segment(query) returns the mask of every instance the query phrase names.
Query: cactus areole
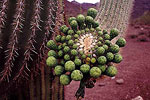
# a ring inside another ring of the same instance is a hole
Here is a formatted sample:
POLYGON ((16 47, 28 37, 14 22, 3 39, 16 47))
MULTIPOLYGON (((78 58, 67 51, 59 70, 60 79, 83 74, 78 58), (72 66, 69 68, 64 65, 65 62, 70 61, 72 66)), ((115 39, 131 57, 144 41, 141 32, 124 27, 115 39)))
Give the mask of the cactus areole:
POLYGON ((115 28, 109 31, 103 30, 101 30, 97 21, 93 21, 97 13, 97 10, 91 7, 88 11, 87 16, 80 14, 76 17, 70 17, 68 20, 68 24, 69 22, 70 26, 62 25, 60 28, 60 34, 55 36, 54 40, 49 40, 47 44, 50 50, 48 54, 49 57, 47 58, 46 62, 49 67, 54 68, 54 74, 60 77, 60 83, 63 85, 69 85, 71 81, 80 81, 80 86, 78 90, 75 94, 76 98, 84 98, 85 88, 90 88, 94 87, 94 83, 96 82, 96 79, 104 75, 106 75, 112 77, 116 75, 117 71, 116 67, 112 64, 116 63, 120 63, 123 59, 122 57, 119 53, 120 47, 124 47, 126 43, 125 39, 123 38, 118 39, 118 41, 114 44, 110 41, 113 39, 118 36, 119 31, 115 28))

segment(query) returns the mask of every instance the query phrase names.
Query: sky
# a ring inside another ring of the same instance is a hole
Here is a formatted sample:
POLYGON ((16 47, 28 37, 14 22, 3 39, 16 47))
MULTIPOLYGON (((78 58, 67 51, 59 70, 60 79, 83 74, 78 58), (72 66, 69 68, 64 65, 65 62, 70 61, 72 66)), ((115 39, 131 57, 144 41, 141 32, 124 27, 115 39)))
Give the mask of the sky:
MULTIPOLYGON (((86 2, 87 3, 96 3, 100 1, 101 0, 74 0, 80 3, 86 2)), ((67 0, 70 1, 74 1, 72 0, 67 0)))

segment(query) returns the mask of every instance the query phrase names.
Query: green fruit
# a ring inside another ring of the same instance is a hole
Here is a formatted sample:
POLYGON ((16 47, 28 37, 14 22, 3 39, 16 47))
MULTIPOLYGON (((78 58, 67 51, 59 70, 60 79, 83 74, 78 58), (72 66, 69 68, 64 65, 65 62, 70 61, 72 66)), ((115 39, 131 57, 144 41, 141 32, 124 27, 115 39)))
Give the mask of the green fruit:
POLYGON ((103 45, 102 44, 102 42, 100 41, 96 44, 99 46, 103 45))
POLYGON ((94 45, 96 46, 93 48, 97 49, 98 47, 98 45, 94 45))
POLYGON ((94 21, 94 19, 90 16, 86 16, 85 21, 87 25, 91 25, 94 21))
POLYGON ((105 34, 104 37, 105 40, 110 40, 110 35, 109 34, 105 34))
POLYGON ((99 41, 103 41, 103 37, 99 37, 99 41))
POLYGON ((113 62, 114 61, 116 63, 120 63, 123 59, 121 55, 119 54, 115 54, 113 62))
POLYGON ((73 61, 67 61, 65 64, 65 70, 70 72, 74 70, 75 70, 75 65, 73 61))
POLYGON ((66 36, 62 36, 61 38, 61 42, 64 42, 66 38, 66 36))
POLYGON ((71 35, 67 35, 66 38, 67 42, 69 40, 71 40, 72 36, 71 35))
POLYGON ((76 32, 79 36, 81 33, 81 31, 79 30, 76 32))
POLYGON ((90 69, 90 66, 88 64, 84 64, 80 66, 80 70, 84 73, 88 73, 90 69))
POLYGON ((75 29, 76 30, 78 26, 78 24, 76 20, 72 20, 74 21, 71 21, 70 26, 73 28, 71 29, 75 29))
POLYGON ((47 47, 53 50, 56 50, 57 49, 57 45, 56 44, 53 40, 49 40, 47 43, 47 47))
POLYGON ((94 28, 90 28, 90 32, 94 32, 96 30, 94 28))
POLYGON ((74 33, 74 31, 72 30, 68 30, 68 35, 73 35, 74 33))
POLYGON ((90 70, 90 76, 94 78, 98 78, 101 74, 101 70, 97 67, 92 67, 90 70))
POLYGON ((103 30, 103 34, 108 34, 107 30, 103 30))
POLYGON ((82 80, 83 76, 82 72, 79 70, 74 70, 71 74, 71 79, 77 81, 78 81, 82 80))
POLYGON ((95 58, 91 58, 91 63, 94 63, 92 64, 96 63, 96 59, 95 58))
POLYGON ((96 31, 100 31, 102 30, 98 27, 96 27, 96 31))
POLYGON ((68 61, 69 59, 70 61, 70 57, 67 53, 65 56, 64 54, 64 60, 68 61))
POLYGON ((73 40, 76 42, 78 42, 78 39, 73 40))
POLYGON ((99 26, 99 22, 98 21, 94 21, 92 25, 93 28, 95 28, 99 26))
POLYGON ((83 62, 79 59, 77 57, 74 61, 75 65, 80 66, 82 63, 83 62))
POLYGON ((61 59, 60 64, 64 66, 65 62, 66 61, 62 60, 61 59))
POLYGON ((75 43, 74 42, 73 40, 69 40, 68 43, 69 46, 71 46, 75 43))
POLYGON ((61 57, 63 56, 63 51, 61 49, 58 53, 58 56, 61 57))
POLYGON ((54 71, 56 75, 60 75, 64 72, 64 68, 62 66, 58 65, 54 68, 54 71))
POLYGON ((98 55, 101 55, 105 53, 105 49, 102 47, 98 47, 96 51, 98 55))
POLYGON ((96 31, 95 33, 94 31, 93 35, 97 35, 96 31))
POLYGON ((108 61, 112 61, 114 58, 114 54, 110 52, 109 51, 106 55, 106 57, 108 61))
POLYGON ((105 44, 109 46, 111 45, 111 41, 107 40, 105 40, 105 44))
MULTIPOLYGON (((102 31, 98 31, 98 35, 101 36, 104 34, 103 33, 102 31)), ((102 38, 103 37, 101 37, 101 38, 102 38)))
POLYGON ((46 62, 47 66, 52 67, 56 66, 57 64, 57 59, 55 57, 51 56, 47 58, 46 62))
POLYGON ((119 38, 116 43, 119 47, 124 47, 126 44, 126 40, 123 38, 119 38))
POLYGON ((108 50, 108 46, 106 45, 101 46, 106 50, 104 51, 108 50))
POLYGON ((85 53, 83 51, 79 51, 80 55, 83 55, 85 53))
POLYGON ((118 53, 120 49, 118 45, 114 44, 116 45, 111 45, 110 50, 112 53, 118 53))
POLYGON ((79 58, 78 54, 76 57, 75 55, 75 59, 79 59, 79 58))
POLYGON ((78 38, 79 36, 80 35, 76 34, 75 33, 74 38, 78 38))
POLYGON ((50 50, 48 53, 49 58, 50 56, 57 57, 57 55, 55 51, 54 50, 50 50))
POLYGON ((92 48, 92 51, 95 51, 96 48, 92 48))
POLYGON ((85 28, 85 31, 88 32, 90 31, 89 28, 85 28))
POLYGON ((75 56, 79 54, 78 53, 77 50, 73 49, 71 51, 71 55, 75 56))
POLYGON ((63 43, 62 46, 63 48, 68 45, 65 43, 63 43))
POLYGON ((62 45, 59 45, 58 48, 58 50, 61 50, 62 49, 62 45))
POLYGON ((70 50, 71 49, 67 46, 65 46, 63 50, 65 52, 63 53, 68 53, 70 50))
POLYGON ((119 35, 119 33, 118 29, 115 28, 111 30, 110 33, 110 38, 112 39, 119 35))
POLYGON ((110 76, 111 77, 115 76, 117 74, 117 70, 116 67, 112 66, 109 66, 106 70, 106 75, 110 76))
POLYGON ((87 16, 89 16, 93 17, 93 20, 95 18, 98 12, 97 10, 93 8, 89 8, 87 12, 87 16))
POLYGON ((56 41, 59 42, 61 41, 61 35, 57 35, 55 38, 56 41))
POLYGON ((67 33, 69 29, 68 27, 64 27, 63 31, 61 31, 65 34, 67 34, 67 33))
POLYGON ((86 55, 89 57, 91 57, 91 54, 86 55))
POLYGON ((69 24, 74 20, 76 20, 76 18, 74 17, 70 17, 68 20, 69 24))
POLYGON ((85 20, 85 19, 84 15, 80 14, 79 14, 76 19, 78 20, 76 21, 80 24, 84 24, 85 20))
POLYGON ((98 63, 102 65, 106 64, 107 60, 105 56, 100 56, 97 61, 98 61, 98 63))
POLYGON ((105 72, 106 68, 106 65, 98 65, 98 67, 101 71, 102 73, 105 72))
POLYGON ((85 30, 81 30, 81 34, 84 34, 85 32, 85 30))
POLYGON ((78 46, 75 44, 71 47, 74 49, 77 49, 78 46))
POLYGON ((85 59, 86 57, 86 55, 84 53, 82 56, 82 59, 85 59))
POLYGON ((69 85, 71 81, 69 76, 64 74, 60 76, 60 83, 63 85, 69 85))
POLYGON ((63 29, 68 26, 64 25, 63 25, 60 27, 60 31, 63 32, 63 29))

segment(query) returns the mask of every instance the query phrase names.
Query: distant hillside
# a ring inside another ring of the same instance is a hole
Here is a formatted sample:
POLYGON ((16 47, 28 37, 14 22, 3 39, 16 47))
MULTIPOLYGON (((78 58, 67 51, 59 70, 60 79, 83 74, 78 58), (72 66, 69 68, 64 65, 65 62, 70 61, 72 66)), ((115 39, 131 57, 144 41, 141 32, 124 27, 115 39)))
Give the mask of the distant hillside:
POLYGON ((76 16, 81 13, 86 14, 88 8, 92 8, 90 7, 96 8, 96 5, 98 4, 84 3, 81 4, 75 1, 69 2, 68 0, 66 3, 66 14, 67 18, 71 16, 76 16))
POLYGON ((143 15, 145 11, 150 11, 150 0, 135 0, 132 14, 131 18, 137 18, 143 15))

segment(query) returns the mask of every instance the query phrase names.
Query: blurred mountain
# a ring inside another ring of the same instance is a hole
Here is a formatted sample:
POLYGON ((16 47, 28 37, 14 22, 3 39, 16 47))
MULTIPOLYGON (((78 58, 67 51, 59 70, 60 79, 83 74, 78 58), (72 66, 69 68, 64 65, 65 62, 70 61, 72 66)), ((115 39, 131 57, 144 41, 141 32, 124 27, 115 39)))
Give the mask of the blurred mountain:
POLYGON ((150 0, 135 0, 132 14, 131 13, 131 18, 137 18, 143 15, 145 11, 150 11, 150 0))
POLYGON ((74 0, 74 1, 71 2, 67 1, 66 4, 66 14, 67 18, 71 16, 76 16, 81 13, 83 13, 85 15, 87 11, 87 9, 92 7, 95 8, 96 8, 96 5, 98 4, 85 3, 81 3, 81 4, 74 0))

